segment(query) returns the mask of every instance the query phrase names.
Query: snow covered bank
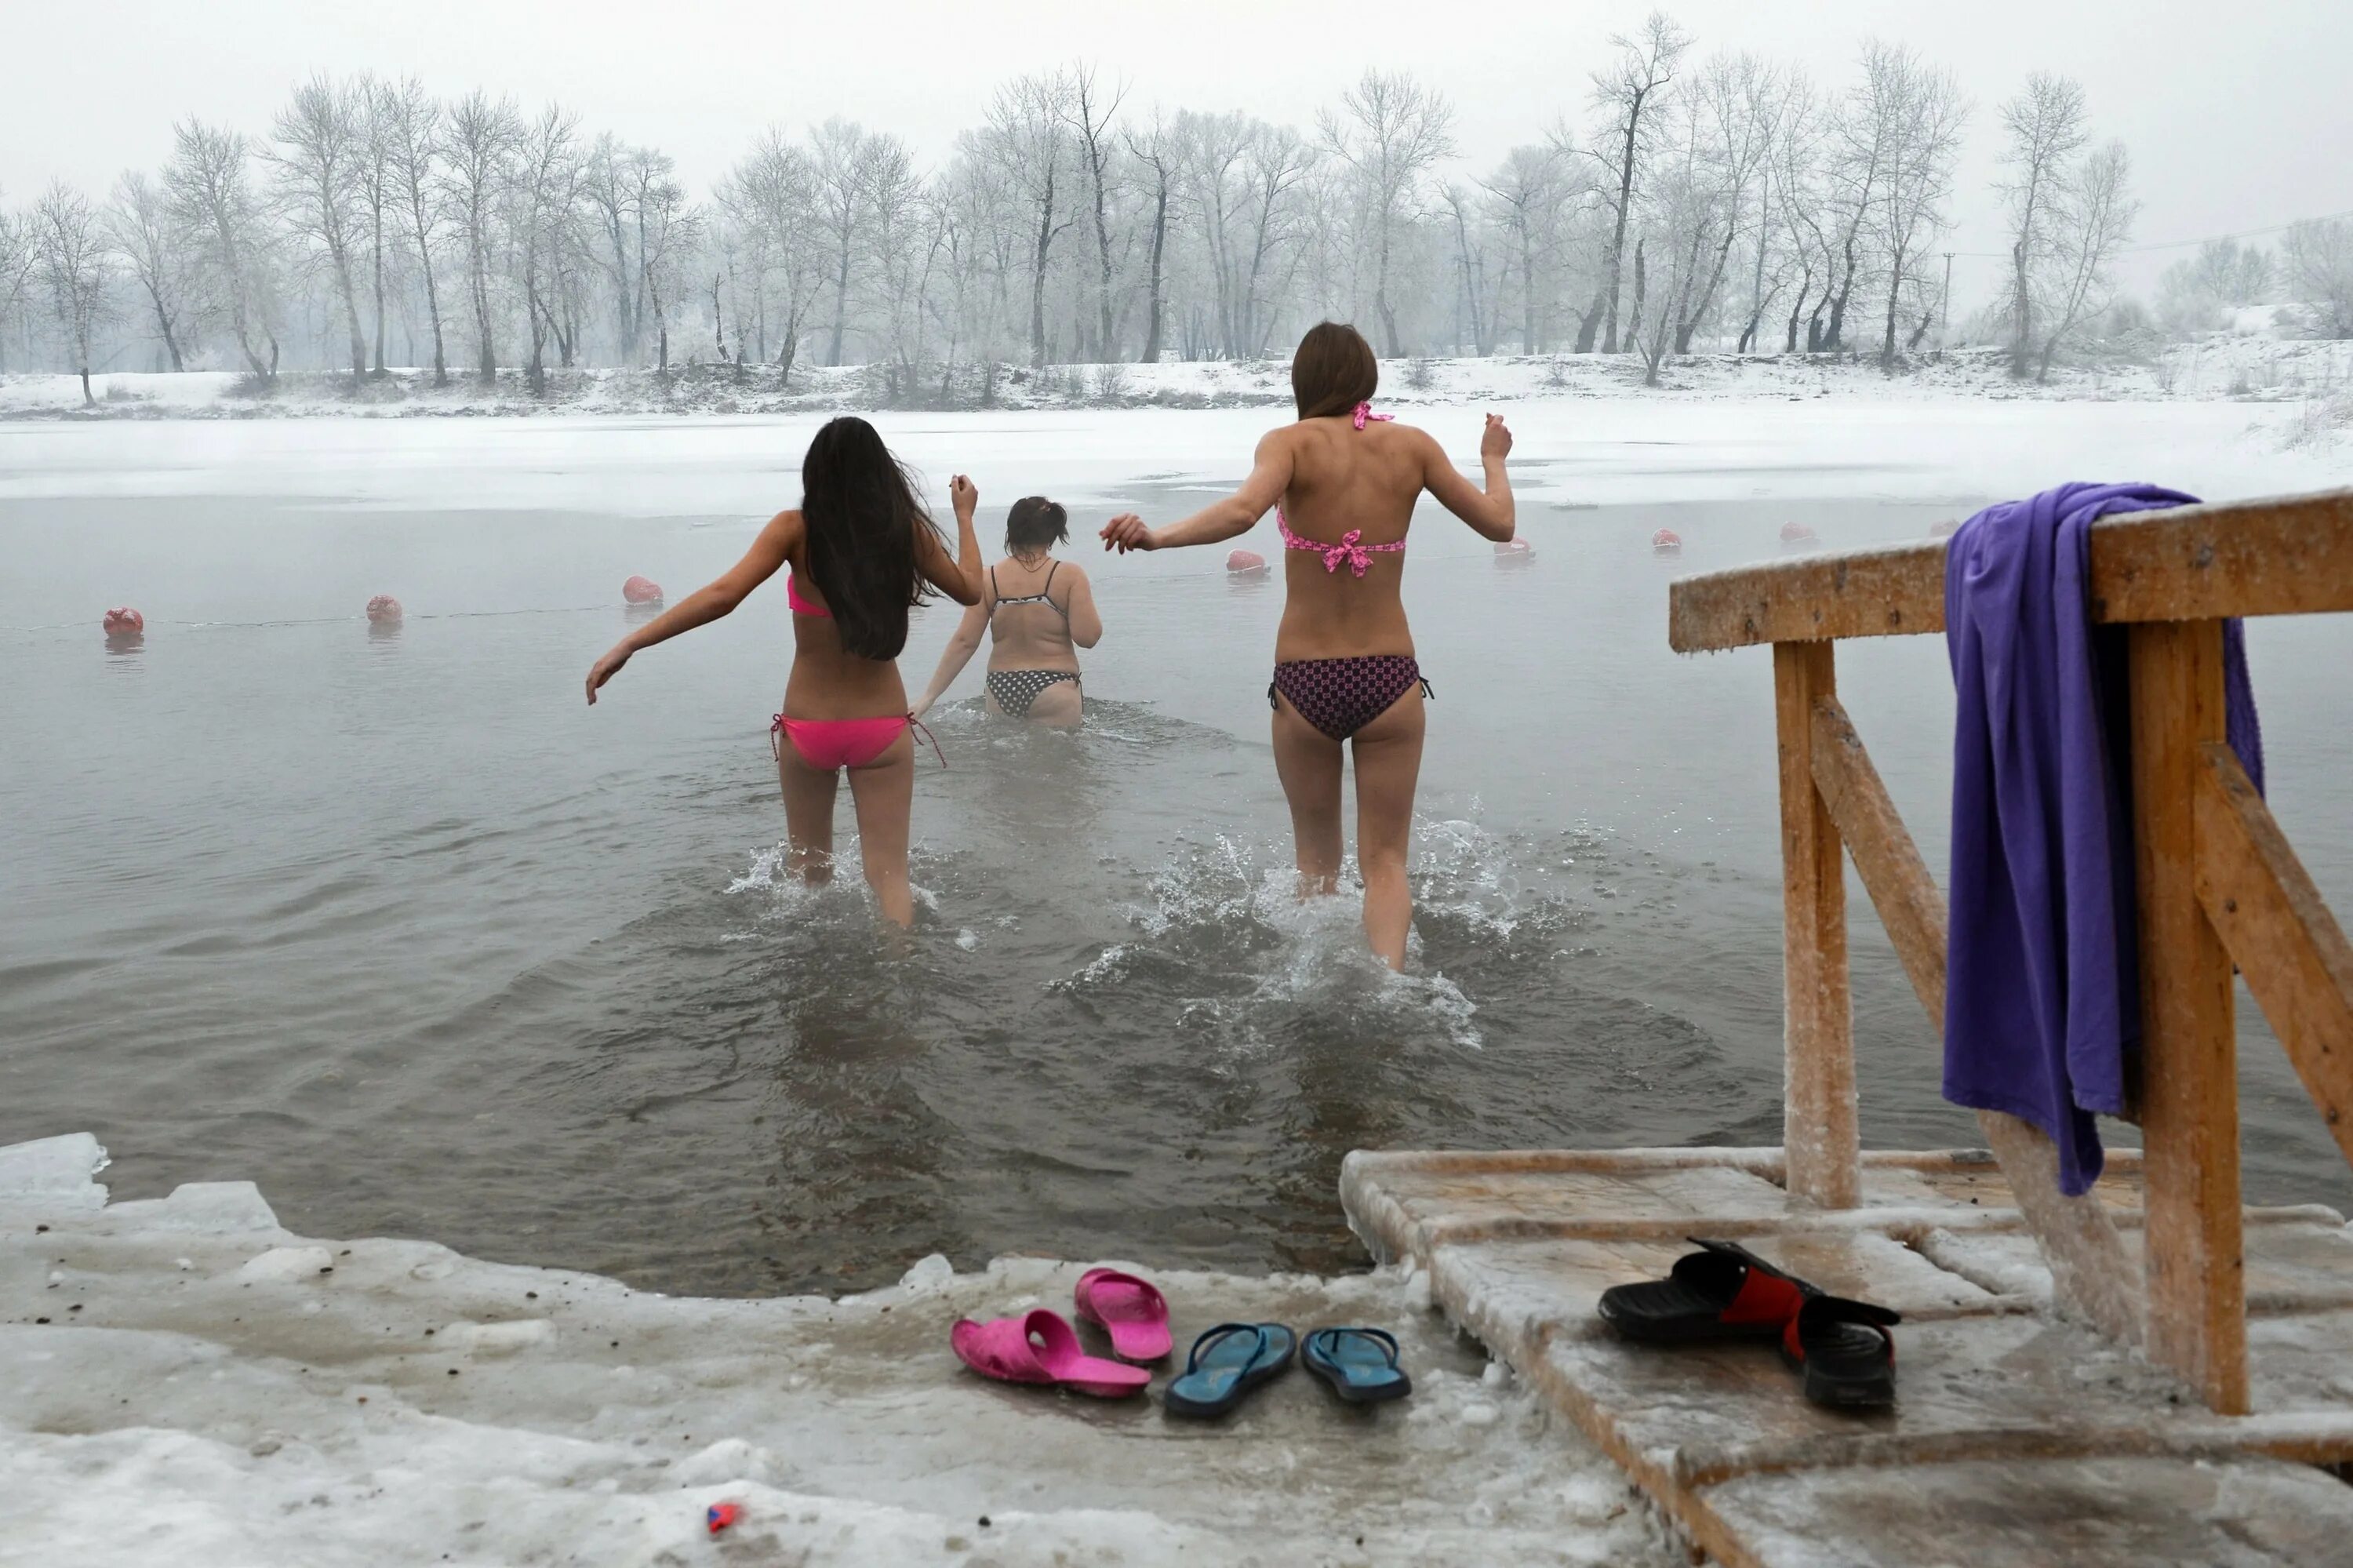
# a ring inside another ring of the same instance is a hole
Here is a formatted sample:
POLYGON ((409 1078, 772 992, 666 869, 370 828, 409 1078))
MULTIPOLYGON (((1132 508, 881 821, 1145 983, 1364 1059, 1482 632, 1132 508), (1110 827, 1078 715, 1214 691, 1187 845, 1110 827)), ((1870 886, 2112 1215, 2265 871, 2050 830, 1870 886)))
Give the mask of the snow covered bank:
POLYGON ((597 1276, 480 1263, 423 1241, 320 1241, 288 1234, 250 1183, 192 1183, 160 1200, 108 1204, 96 1139, 76 1134, 0 1150, 0 1563, 180 1565, 717 1562, 836 1563, 1666 1563, 1680 1561, 1613 1467, 1451 1332, 1410 1279, 1164 1276, 1181 1341, 1223 1318, 1379 1324, 1399 1333, 1418 1386, 1412 1401, 1366 1417, 1295 1372, 1221 1427, 1171 1423, 1145 1401, 1106 1403, 987 1383, 961 1370, 945 1347, 953 1319, 1068 1303, 1080 1265, 1005 1258, 969 1277, 926 1258, 894 1288, 844 1299, 713 1300, 647 1295, 597 1276), (714 1542, 702 1529, 703 1509, 723 1499, 744 1505, 744 1519, 714 1542))
MULTIPOLYGON (((2299 438, 2299 408, 2221 402, 2018 401, 1752 395, 1736 397, 1545 398, 1490 404, 1461 398, 1413 415, 1468 462, 1484 407, 1507 410, 1517 440, 1512 464, 1523 525, 1541 550, 1547 532, 1574 525, 1585 506, 1675 502, 1793 502, 1851 496, 1968 505, 2076 478, 2148 479, 2220 500, 2324 488, 2353 482, 2353 442, 2299 438)), ((822 415, 643 419, 574 415, 522 419, 49 422, 12 428, 0 473, 0 500, 142 497, 334 498, 343 504, 401 508, 588 510, 621 515, 765 517, 797 493, 800 453, 822 415)), ((1140 486, 1215 486, 1237 482, 1256 440, 1286 413, 1245 407, 1220 410, 1091 410, 877 415, 885 439, 934 482, 968 471, 992 497, 1047 489, 1081 514, 1148 500, 1140 486)))
MULTIPOLYGON (((1290 401, 1287 359, 1268 360, 998 368, 984 387, 979 368, 965 366, 944 380, 937 366, 902 379, 877 366, 795 366, 787 382, 774 365, 549 371, 545 392, 534 396, 522 372, 505 369, 493 387, 461 375, 437 389, 428 372, 403 368, 354 387, 347 375, 289 373, 258 395, 239 375, 110 373, 92 377, 97 408, 85 408, 79 377, 63 375, 0 376, 0 418, 262 418, 813 413, 881 409, 1191 408, 1284 406, 1290 401)), ((1382 401, 1396 404, 1626 397, 1676 399, 1840 395, 1901 401, 1944 398, 2028 399, 2295 397, 2342 388, 2353 376, 2353 344, 2217 339, 2174 347, 2157 365, 2056 368, 2049 385, 2012 380, 2001 350, 1962 349, 1919 356, 1888 376, 1873 360, 1767 355, 1694 355, 1663 365, 1660 387, 1649 387, 1635 356, 1566 355, 1390 360, 1382 365, 1382 401)))

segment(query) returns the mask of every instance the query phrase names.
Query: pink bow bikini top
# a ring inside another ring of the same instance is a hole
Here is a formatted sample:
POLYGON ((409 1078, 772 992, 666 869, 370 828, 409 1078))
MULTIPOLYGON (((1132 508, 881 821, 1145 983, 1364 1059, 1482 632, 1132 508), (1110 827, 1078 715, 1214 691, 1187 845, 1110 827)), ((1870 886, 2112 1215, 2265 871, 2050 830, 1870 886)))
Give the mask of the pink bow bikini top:
MULTIPOLYGON (((1356 578, 1365 577, 1374 553, 1401 553, 1406 547, 1406 539, 1369 546, 1361 543, 1362 528, 1349 529, 1336 545, 1329 545, 1297 535, 1292 530, 1282 504, 1277 502, 1278 528, 1285 548, 1321 552, 1327 573, 1336 573, 1344 564, 1349 567, 1356 578)), ((1362 431, 1368 421, 1390 421, 1395 416, 1372 413, 1369 402, 1360 402, 1352 412, 1353 428, 1362 431)))

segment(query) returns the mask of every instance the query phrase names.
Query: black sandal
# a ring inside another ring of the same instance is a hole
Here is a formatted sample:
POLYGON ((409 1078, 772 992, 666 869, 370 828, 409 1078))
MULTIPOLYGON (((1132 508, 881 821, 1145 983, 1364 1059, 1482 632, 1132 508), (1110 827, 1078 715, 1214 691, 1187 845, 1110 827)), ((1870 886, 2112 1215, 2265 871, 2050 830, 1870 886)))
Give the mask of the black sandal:
POLYGON ((1887 1329, 1902 1321, 1898 1312, 1877 1305, 1840 1298, 1818 1295, 1809 1298, 1783 1333, 1780 1352, 1785 1363, 1802 1373, 1804 1397, 1820 1405, 1852 1408, 1882 1408, 1894 1404, 1894 1343, 1887 1329))
POLYGON ((1622 1336, 1640 1342, 1667 1344, 1777 1340, 1808 1300, 1820 1296, 1820 1288, 1775 1266, 1736 1243, 1689 1237, 1702 1251, 1677 1259, 1668 1278, 1611 1287, 1599 1296, 1599 1315, 1622 1336))

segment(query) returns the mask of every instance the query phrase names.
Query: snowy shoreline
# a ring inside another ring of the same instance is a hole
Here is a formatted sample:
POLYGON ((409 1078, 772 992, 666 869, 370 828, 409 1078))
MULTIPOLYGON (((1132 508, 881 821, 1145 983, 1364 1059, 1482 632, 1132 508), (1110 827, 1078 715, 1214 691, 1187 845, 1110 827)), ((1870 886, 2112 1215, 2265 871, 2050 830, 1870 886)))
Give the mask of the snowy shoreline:
MULTIPOLYGON (((1269 360, 1002 368, 985 390, 976 367, 963 366, 944 397, 935 368, 896 387, 881 366, 796 366, 786 378, 774 365, 688 365, 670 368, 549 370, 544 392, 533 394, 522 371, 502 368, 493 387, 453 371, 448 387, 434 387, 429 371, 403 367, 353 385, 348 375, 290 371, 259 394, 237 372, 103 373, 91 377, 96 407, 85 406, 79 377, 69 375, 0 375, 0 420, 513 418, 591 414, 696 416, 857 412, 997 412, 1036 409, 1203 409, 1285 406, 1290 400, 1287 361, 1269 360)), ((1920 356, 1888 375, 1873 359, 1798 355, 1697 355, 1667 362, 1659 387, 1644 386, 1641 362, 1629 356, 1556 355, 1395 360, 1383 365, 1381 401, 1400 406, 1603 397, 1664 400, 1780 396, 1886 400, 2342 401, 2353 382, 2353 343, 2239 337, 2174 346, 2158 364, 2060 368, 2048 385, 2011 379, 2001 350, 1968 347, 1920 356)))
POLYGON ((1414 1400, 1366 1420, 1295 1373, 1217 1427, 1165 1421, 1155 1401, 1102 1402, 986 1383, 956 1366, 945 1343, 954 1319, 1068 1305, 1081 1264, 1007 1257, 971 1276, 925 1258, 895 1287, 855 1297, 734 1300, 662 1297, 577 1271, 483 1263, 425 1241, 308 1239, 287 1232, 250 1182, 186 1183, 166 1198, 109 1204, 97 1139, 77 1133, 0 1150, 0 1467, 11 1500, 0 1563, 209 1564, 713 1561, 743 1554, 801 1564, 1131 1563, 1666 1564, 1682 1559, 1616 1469, 1430 1309, 1427 1281, 1389 1272, 1331 1278, 1163 1273, 1180 1340, 1226 1317, 1379 1324, 1399 1333, 1418 1383, 1414 1400), (703 1510, 722 1499, 744 1505, 744 1519, 714 1542, 703 1510))

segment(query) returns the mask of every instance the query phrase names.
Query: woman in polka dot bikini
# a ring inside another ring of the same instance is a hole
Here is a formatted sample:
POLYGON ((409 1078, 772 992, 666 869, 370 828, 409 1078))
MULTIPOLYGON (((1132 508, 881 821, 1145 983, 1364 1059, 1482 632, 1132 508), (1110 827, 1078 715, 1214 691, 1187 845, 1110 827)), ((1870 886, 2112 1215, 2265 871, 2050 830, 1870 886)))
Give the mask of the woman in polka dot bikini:
POLYGON ((1414 504, 1425 490, 1485 538, 1501 543, 1514 537, 1516 517, 1504 464, 1512 439, 1501 418, 1489 415, 1481 445, 1484 490, 1463 478, 1430 435, 1369 412, 1378 366, 1368 343, 1352 327, 1325 322, 1305 334, 1292 366, 1298 422, 1269 433, 1259 444, 1253 471, 1235 494, 1182 521, 1153 529, 1133 514, 1115 517, 1101 531, 1105 549, 1145 550, 1217 543, 1247 532, 1271 507, 1276 510, 1285 550, 1287 595, 1269 693, 1277 769, 1291 806, 1303 896, 1335 894, 1344 852, 1340 794, 1344 744, 1353 750, 1357 801, 1357 859, 1365 887, 1364 923, 1371 947, 1392 969, 1402 969, 1412 915, 1406 864, 1428 695, 1400 598, 1403 554, 1414 504))
POLYGON ((913 711, 918 719, 951 687, 973 656, 984 633, 994 639, 986 677, 987 706, 995 714, 1058 727, 1074 727, 1082 720, 1082 691, 1076 650, 1094 648, 1104 630, 1085 572, 1075 565, 1054 560, 1050 551, 1067 539, 1067 514, 1060 503, 1032 495, 1012 504, 1006 530, 1007 556, 987 570, 982 601, 969 609, 944 652, 931 683, 913 711))

